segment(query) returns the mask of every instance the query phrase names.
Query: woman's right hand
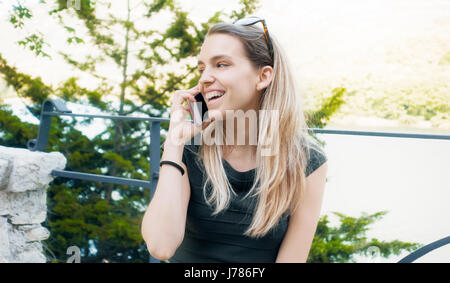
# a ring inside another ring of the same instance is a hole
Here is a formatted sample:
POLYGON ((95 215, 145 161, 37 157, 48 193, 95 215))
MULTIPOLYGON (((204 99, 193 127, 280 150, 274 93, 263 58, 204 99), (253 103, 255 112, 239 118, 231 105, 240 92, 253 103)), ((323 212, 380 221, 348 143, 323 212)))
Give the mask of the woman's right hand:
POLYGON ((194 96, 201 92, 198 85, 188 90, 178 90, 173 93, 171 98, 170 121, 169 129, 166 140, 169 144, 177 146, 182 146, 209 125, 213 120, 209 119, 210 120, 204 121, 201 125, 197 125, 186 120, 187 113, 192 115, 190 108, 189 102, 196 102, 194 96), (183 102, 187 102, 186 106, 183 102))

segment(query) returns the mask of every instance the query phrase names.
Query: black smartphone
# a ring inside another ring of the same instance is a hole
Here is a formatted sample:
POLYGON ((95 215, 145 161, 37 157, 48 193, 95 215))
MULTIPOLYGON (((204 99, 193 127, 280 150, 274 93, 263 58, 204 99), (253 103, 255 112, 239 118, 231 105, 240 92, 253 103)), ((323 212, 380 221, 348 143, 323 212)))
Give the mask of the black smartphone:
POLYGON ((204 121, 208 119, 207 111, 208 111, 207 105, 201 93, 199 93, 194 97, 196 101, 197 102, 189 102, 190 107, 194 124, 199 125, 201 125, 204 121))

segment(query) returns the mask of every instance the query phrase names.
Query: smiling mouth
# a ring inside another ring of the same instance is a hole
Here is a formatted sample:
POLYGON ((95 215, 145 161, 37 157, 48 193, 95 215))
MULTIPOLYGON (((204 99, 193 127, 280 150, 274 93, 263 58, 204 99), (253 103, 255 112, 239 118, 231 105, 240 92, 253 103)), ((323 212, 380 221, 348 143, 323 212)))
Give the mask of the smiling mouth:
POLYGON ((208 100, 208 102, 212 102, 217 100, 221 98, 223 95, 222 96, 214 97, 208 100))
POLYGON ((207 102, 213 102, 219 99, 225 95, 225 91, 224 93, 218 92, 214 92, 207 94, 206 99, 207 102))

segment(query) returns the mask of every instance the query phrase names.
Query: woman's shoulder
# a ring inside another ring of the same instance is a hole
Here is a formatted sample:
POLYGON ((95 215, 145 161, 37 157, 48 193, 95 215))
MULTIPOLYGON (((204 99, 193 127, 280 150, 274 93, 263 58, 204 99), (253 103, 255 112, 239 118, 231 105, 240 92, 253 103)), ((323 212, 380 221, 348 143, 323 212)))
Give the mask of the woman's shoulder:
POLYGON ((327 155, 322 145, 321 145, 316 141, 312 138, 311 138, 309 139, 308 140, 308 146, 306 147, 308 151, 307 155, 308 159, 306 171, 306 176, 309 176, 311 174, 328 160, 327 155))

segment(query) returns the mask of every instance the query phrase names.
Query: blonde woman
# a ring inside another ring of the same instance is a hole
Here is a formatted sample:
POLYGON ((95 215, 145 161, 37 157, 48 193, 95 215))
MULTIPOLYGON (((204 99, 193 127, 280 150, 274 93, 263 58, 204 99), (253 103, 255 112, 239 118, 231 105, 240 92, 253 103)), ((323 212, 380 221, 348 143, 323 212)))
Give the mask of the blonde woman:
POLYGON ((159 179, 155 193, 142 221, 142 234, 151 255, 157 259, 172 262, 306 262, 319 217, 327 173, 327 157, 323 150, 308 134, 299 93, 285 53, 275 38, 269 35, 264 19, 249 17, 233 23, 218 23, 210 28, 204 41, 198 59, 198 66, 201 76, 197 86, 192 89, 176 91, 171 98, 171 120, 162 158, 159 179), (193 124, 185 119, 191 108, 184 103, 195 101, 194 95, 202 93, 207 103, 209 118, 200 125, 193 124), (228 115, 238 112, 246 115, 228 115), (257 23, 263 23, 262 30, 257 23))

